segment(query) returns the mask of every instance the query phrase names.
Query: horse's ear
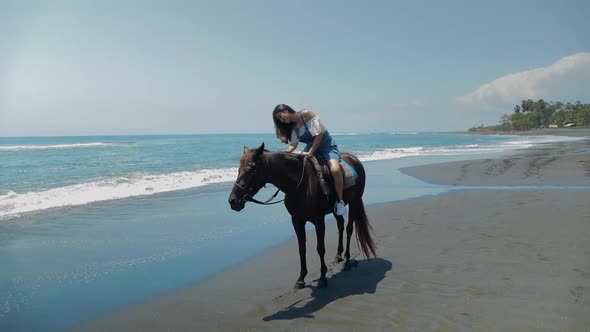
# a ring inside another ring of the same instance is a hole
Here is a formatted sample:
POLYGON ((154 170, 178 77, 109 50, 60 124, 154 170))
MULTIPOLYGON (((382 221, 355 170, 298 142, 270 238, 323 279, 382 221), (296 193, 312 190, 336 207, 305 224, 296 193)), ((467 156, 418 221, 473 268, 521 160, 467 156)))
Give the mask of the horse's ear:
POLYGON ((247 146, 244 146, 243 148, 243 152, 244 154, 249 150, 247 146))
POLYGON ((263 142, 261 145, 256 151, 253 158, 254 158, 255 162, 263 152, 265 147, 265 145, 263 142))

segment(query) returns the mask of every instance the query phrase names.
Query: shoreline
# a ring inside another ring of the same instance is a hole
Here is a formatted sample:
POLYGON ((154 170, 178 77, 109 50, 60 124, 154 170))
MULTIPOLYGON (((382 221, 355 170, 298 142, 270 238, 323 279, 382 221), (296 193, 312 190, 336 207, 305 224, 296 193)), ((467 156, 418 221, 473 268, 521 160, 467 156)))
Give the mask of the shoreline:
MULTIPOLYGON (((561 128, 551 128, 535 129, 524 131, 472 131, 474 132, 466 131, 448 132, 445 134, 481 135, 506 135, 529 136, 538 136, 542 135, 574 137, 590 137, 590 127, 581 127, 561 128)), ((444 132, 440 133, 444 135, 444 132)))
MULTIPOLYGON (((590 286, 590 244, 586 241, 590 235, 590 189, 530 189, 508 190, 481 189, 473 188, 401 201, 371 205, 366 210, 372 221, 378 246, 378 258, 368 261, 361 257, 356 244, 351 244, 352 256, 359 263, 350 271, 342 272, 340 264, 329 264, 329 288, 317 289, 315 280, 319 275, 319 260, 315 251, 314 231, 308 232, 307 250, 308 266, 307 287, 298 291, 291 290, 299 270, 296 241, 292 239, 202 282, 164 295, 75 328, 83 331, 120 330, 301 330, 383 329, 434 330, 504 330, 508 329, 579 330, 590 326, 590 303, 585 294, 590 286)), ((540 173, 543 179, 553 178, 558 186, 590 179, 579 172, 576 157, 590 160, 588 152, 574 157, 563 152, 564 145, 551 145, 557 158, 522 179, 520 175, 531 160, 552 157, 541 156, 548 150, 536 151, 537 156, 522 154, 507 158, 520 158, 510 170, 499 174, 487 172, 485 167, 473 168, 465 179, 474 178, 491 183, 500 179, 515 185, 532 185, 540 173), (564 178, 568 171, 573 175, 564 178)), ((440 178, 455 178, 456 172, 473 160, 411 167, 412 171, 424 167, 440 178)), ((332 222, 326 232, 326 261, 331 262, 335 254, 337 235, 332 222)), ((505 157, 488 162, 503 165, 505 157)), ((424 170, 418 177, 424 180, 424 170)))

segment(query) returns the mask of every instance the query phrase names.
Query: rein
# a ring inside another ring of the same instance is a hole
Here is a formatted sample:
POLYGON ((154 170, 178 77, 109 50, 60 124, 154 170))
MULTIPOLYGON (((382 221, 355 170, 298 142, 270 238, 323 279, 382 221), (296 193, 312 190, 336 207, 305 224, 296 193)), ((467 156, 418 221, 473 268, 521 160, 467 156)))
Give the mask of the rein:
MULTIPOLYGON (((247 194, 244 196, 244 200, 258 204, 263 205, 271 205, 279 203, 284 201, 286 199, 278 200, 280 201, 271 202, 278 194, 280 190, 281 189, 277 189, 277 190, 270 198, 263 202, 257 200, 251 196, 252 195, 247 194)), ((299 182, 295 190, 299 189, 300 186, 303 180, 305 169, 306 163, 309 155, 305 155, 304 158, 303 163, 302 170, 299 182)), ((244 191, 246 191, 247 187, 249 187, 250 183, 249 183, 245 186, 238 185, 237 180, 234 185, 243 190, 244 191)))

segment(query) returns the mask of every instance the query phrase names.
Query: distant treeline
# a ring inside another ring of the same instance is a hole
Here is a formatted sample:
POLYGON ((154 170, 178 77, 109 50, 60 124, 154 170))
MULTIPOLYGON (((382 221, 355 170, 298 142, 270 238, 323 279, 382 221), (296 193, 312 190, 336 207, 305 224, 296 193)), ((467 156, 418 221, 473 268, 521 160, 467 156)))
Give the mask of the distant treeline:
POLYGON ((506 114, 502 116, 498 125, 484 127, 483 125, 479 127, 470 128, 469 131, 512 131, 514 130, 519 131, 543 128, 578 126, 590 126, 590 104, 584 104, 579 101, 573 103, 551 102, 547 102, 542 99, 535 101, 530 99, 522 101, 520 105, 515 105, 513 114, 506 114))

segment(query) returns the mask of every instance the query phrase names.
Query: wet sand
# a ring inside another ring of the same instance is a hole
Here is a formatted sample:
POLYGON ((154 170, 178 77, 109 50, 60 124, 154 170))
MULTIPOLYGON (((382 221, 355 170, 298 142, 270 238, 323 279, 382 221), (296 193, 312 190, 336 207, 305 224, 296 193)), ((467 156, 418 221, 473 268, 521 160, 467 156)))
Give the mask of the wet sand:
POLYGON ((494 159, 483 159, 443 163, 404 168, 400 169, 405 174, 416 177, 424 181, 432 183, 453 186, 461 185, 474 186, 516 186, 537 185, 560 186, 590 186, 590 137, 576 141, 546 144, 494 159))
MULTIPOLYGON (((319 263, 315 249, 315 232, 309 232, 307 239, 308 275, 306 288, 295 291, 292 287, 300 271, 296 241, 290 241, 204 282, 138 305, 78 328, 85 331, 123 331, 136 330, 159 331, 252 331, 256 330, 323 331, 405 330, 412 331, 589 331, 590 321, 590 187, 580 189, 462 190, 418 199, 371 206, 367 212, 374 226, 378 258, 368 261, 361 257, 356 242, 352 246, 356 265, 350 271, 342 271, 342 264, 330 264, 328 273, 329 285, 328 289, 318 289, 319 263)), ((562 148, 552 156, 528 153, 497 159, 421 166, 403 171, 435 183, 524 185, 535 184, 572 185, 590 185, 590 157, 584 153, 571 154, 562 148)), ((337 235, 333 226, 326 230, 327 260, 335 256, 337 235)))

